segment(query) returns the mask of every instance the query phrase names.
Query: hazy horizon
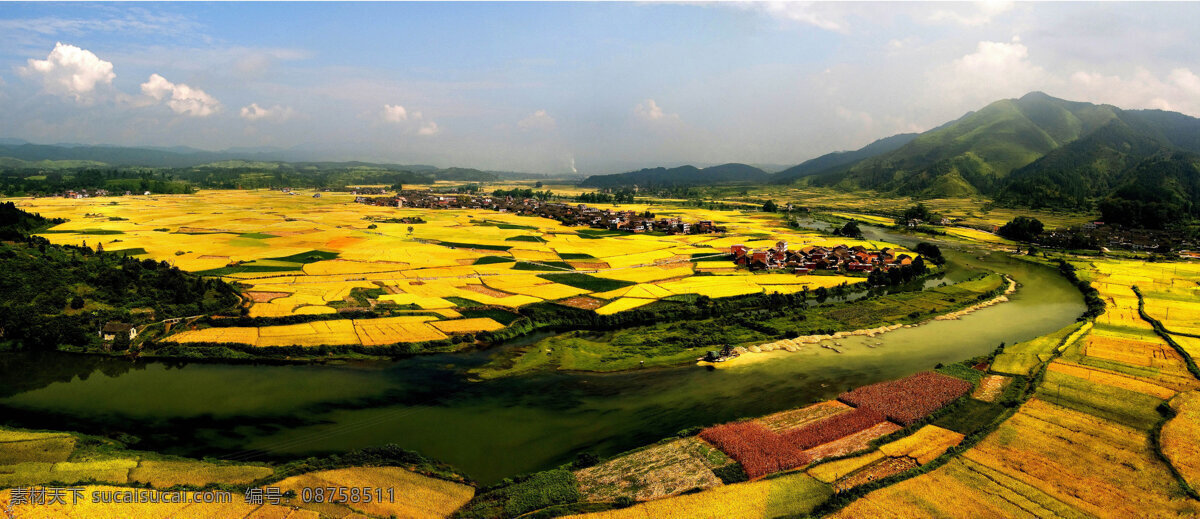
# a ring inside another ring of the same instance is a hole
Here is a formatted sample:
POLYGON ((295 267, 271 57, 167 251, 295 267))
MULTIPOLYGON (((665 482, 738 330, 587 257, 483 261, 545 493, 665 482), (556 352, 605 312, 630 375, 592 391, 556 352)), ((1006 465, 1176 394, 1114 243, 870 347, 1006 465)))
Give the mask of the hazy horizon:
POLYGON ((732 3, 710 4, 604 3, 430 3, 0 4, 0 136, 35 142, 222 149, 268 147, 309 149, 329 160, 357 160, 561 174, 610 173, 661 165, 741 163, 789 165, 832 151, 853 149, 897 133, 927 130, 994 101, 1040 90, 1055 97, 1135 108, 1159 108, 1200 116, 1200 81, 1193 58, 1200 39, 1192 30, 1200 5, 1173 3, 936 3, 732 3))

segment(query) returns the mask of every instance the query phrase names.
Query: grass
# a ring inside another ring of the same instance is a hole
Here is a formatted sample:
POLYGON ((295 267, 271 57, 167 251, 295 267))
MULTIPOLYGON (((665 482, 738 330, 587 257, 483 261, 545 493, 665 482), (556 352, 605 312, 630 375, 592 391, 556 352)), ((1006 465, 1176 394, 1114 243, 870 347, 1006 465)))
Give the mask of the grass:
POLYGON ((516 236, 505 238, 505 241, 532 242, 535 243, 547 243, 543 238, 537 236, 527 235, 519 235, 516 236))
POLYGON ((990 369, 994 372, 1028 376, 1048 356, 1054 353, 1055 349, 1069 336, 1081 327, 1084 323, 1073 323, 1053 333, 1020 343, 1006 346, 1001 354, 995 358, 990 369))
POLYGON ((550 271, 573 270, 575 268, 563 261, 543 261, 539 262, 517 261, 512 268, 512 270, 541 271, 550 271))
POLYGON ((577 502, 581 496, 576 478, 571 472, 559 469, 537 473, 518 483, 487 492, 478 496, 457 513, 458 517, 467 518, 510 518, 551 506, 577 502))
POLYGON ((459 311, 464 318, 490 318, 506 326, 522 316, 508 311, 497 309, 469 309, 459 311))
POLYGON ((477 259, 473 264, 476 265, 496 264, 503 263, 510 263, 515 261, 514 259, 509 257, 495 256, 484 256, 477 259))
POLYGON ((964 398, 954 404, 952 409, 946 414, 931 423, 934 425, 966 435, 979 431, 992 424, 1006 409, 1003 405, 985 402, 971 398, 964 398))
POLYGON ((338 252, 316 250, 312 250, 307 252, 295 254, 283 257, 268 258, 271 260, 287 262, 302 263, 314 263, 319 261, 323 261, 335 259, 339 256, 338 252))
POLYGON ((574 260, 595 259, 594 255, 583 253, 558 253, 559 257, 565 260, 574 260))
POLYGON ((262 233, 244 233, 237 236, 241 238, 256 239, 262 239, 277 238, 278 236, 270 234, 262 233))
POLYGON ((439 240, 438 243, 443 246, 455 248, 501 251, 509 251, 513 246, 501 245, 495 245, 475 244, 462 242, 442 241, 439 240))
POLYGON ((586 274, 576 273, 564 273, 562 274, 540 274, 539 277, 547 280, 566 285, 595 292, 603 292, 617 289, 629 286, 635 285, 635 282, 627 281, 606 279, 586 274))

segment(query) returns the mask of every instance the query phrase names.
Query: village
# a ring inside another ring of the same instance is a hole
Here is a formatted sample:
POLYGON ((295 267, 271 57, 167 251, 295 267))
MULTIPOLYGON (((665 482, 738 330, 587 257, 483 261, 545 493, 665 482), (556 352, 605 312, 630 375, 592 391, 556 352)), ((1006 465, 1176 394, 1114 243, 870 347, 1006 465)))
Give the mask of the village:
POLYGON ((710 220, 688 222, 678 218, 656 218, 654 214, 647 212, 603 210, 585 205, 549 202, 535 198, 518 198, 510 196, 476 195, 449 195, 433 193, 428 191, 398 191, 395 196, 357 196, 355 201, 363 204, 404 208, 437 209, 485 209, 525 216, 535 216, 553 219, 567 226, 587 226, 592 228, 635 233, 659 232, 670 235, 683 234, 709 234, 725 232, 725 228, 716 225, 710 220))
POLYGON ((886 271, 892 267, 900 267, 913 264, 913 258, 907 254, 896 254, 894 249, 886 247, 876 252, 872 252, 862 246, 849 247, 843 244, 831 248, 811 245, 796 249, 789 249, 787 241, 779 241, 771 248, 764 250, 753 250, 743 244, 733 245, 730 250, 733 261, 739 266, 755 270, 773 270, 790 269, 793 273, 803 275, 819 270, 825 270, 870 273, 876 270, 886 271))

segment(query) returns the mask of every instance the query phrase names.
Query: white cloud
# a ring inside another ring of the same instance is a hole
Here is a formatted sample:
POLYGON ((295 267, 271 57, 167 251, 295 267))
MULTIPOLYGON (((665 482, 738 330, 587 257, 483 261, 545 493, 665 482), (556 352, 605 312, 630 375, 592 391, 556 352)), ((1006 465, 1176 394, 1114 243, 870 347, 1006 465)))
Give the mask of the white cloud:
POLYGON ((522 129, 531 130, 553 130, 556 126, 556 120, 548 114, 545 109, 540 109, 517 122, 517 126, 522 129))
POLYGON ((950 103, 968 103, 971 107, 1003 98, 1018 97, 1033 90, 1045 89, 1056 82, 1043 68, 1029 61, 1029 50, 1016 36, 1009 42, 979 41, 974 52, 955 59, 949 66, 936 69, 930 79, 933 91, 950 103))
POLYGON ((679 115, 673 114, 665 113, 661 107, 652 99, 647 99, 634 107, 634 112, 638 117, 646 120, 655 121, 667 119, 677 119, 679 115))
POLYGON ((384 121, 391 123, 399 123, 408 119, 408 113, 404 106, 398 105, 384 104, 382 114, 384 121))
POLYGON ((811 2, 795 2, 773 1, 769 2, 740 4, 744 6, 760 9, 773 17, 814 26, 826 30, 845 33, 848 29, 848 25, 839 14, 828 8, 838 8, 838 6, 827 4, 815 4, 811 2))
POLYGON ((243 119, 254 121, 264 120, 269 121, 285 121, 293 117, 295 113, 291 107, 276 105, 269 107, 261 107, 255 103, 249 105, 241 108, 240 115, 243 119))
POLYGON ((440 129, 437 123, 433 121, 429 121, 421 125, 418 131, 418 135, 428 136, 436 134, 440 132, 440 129))
POLYGON ((935 10, 927 16, 927 20, 934 23, 951 23, 969 27, 975 27, 985 25, 997 16, 1013 9, 1014 5, 1012 1, 987 0, 967 4, 963 4, 947 2, 939 5, 952 7, 935 10))
POLYGON ((209 116, 219 110, 220 104, 216 99, 203 91, 184 84, 176 84, 169 81, 159 74, 152 74, 147 81, 141 85, 142 93, 159 101, 166 101, 167 105, 176 113, 192 116, 201 117, 209 116))
POLYGON ((76 46, 58 42, 45 60, 28 59, 28 65, 19 69, 20 74, 30 77, 40 77, 44 91, 53 94, 73 97, 77 102, 84 103, 90 102, 98 85, 110 85, 115 77, 112 63, 98 58, 94 53, 76 46))
POLYGON ((1162 78, 1143 68, 1139 68, 1125 77, 1086 71, 1078 71, 1071 75, 1067 85, 1068 93, 1064 94, 1074 99, 1115 105, 1122 108, 1137 109, 1146 108, 1176 111, 1200 117, 1200 76, 1186 68, 1173 69, 1162 78))

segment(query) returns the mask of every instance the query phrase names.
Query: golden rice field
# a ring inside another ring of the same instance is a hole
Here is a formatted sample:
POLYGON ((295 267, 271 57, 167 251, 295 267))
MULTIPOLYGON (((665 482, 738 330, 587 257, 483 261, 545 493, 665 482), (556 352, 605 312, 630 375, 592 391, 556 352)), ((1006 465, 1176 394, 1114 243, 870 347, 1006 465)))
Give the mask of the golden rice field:
POLYGON ((1174 467, 1193 489, 1200 485, 1200 451, 1196 448, 1200 443, 1200 392, 1190 391, 1176 395, 1169 403, 1176 415, 1163 425, 1160 438, 1163 453, 1174 467))
POLYGON ((421 475, 399 467, 355 467, 310 473, 288 478, 268 486, 277 487, 286 492, 290 490, 297 492, 297 497, 288 500, 289 504, 319 513, 323 516, 341 517, 356 513, 379 517, 399 517, 417 519, 430 519, 447 517, 468 502, 474 495, 475 489, 470 486, 421 475), (374 499, 367 502, 304 503, 300 492, 306 487, 338 487, 383 489, 384 493, 391 489, 394 493, 395 501, 374 499))
POLYGON ((721 459, 726 463, 732 462, 723 453, 696 437, 689 437, 647 447, 591 467, 574 471, 582 493, 589 501, 611 501, 623 496, 642 501, 662 498, 699 488, 711 488, 722 484, 721 480, 709 469, 713 458, 721 459))
POLYGON ((54 243, 88 246, 171 263, 179 268, 236 282, 249 294, 249 317, 333 314, 342 308, 363 309, 380 305, 438 313, 438 323, 379 326, 327 320, 325 325, 228 329, 184 330, 169 340, 184 342, 224 342, 259 345, 380 344, 436 340, 453 333, 468 333, 494 329, 492 322, 451 323, 462 316, 456 309, 462 303, 510 308, 586 295, 603 301, 594 311, 607 315, 637 308, 670 296, 694 294, 717 298, 767 292, 789 293, 863 281, 856 277, 750 273, 724 261, 692 261, 693 256, 723 255, 733 243, 766 248, 783 239, 793 246, 846 244, 880 248, 891 244, 831 238, 785 227, 777 218, 754 211, 720 211, 647 204, 596 207, 652 212, 661 217, 678 217, 691 221, 710 219, 729 229, 727 235, 659 235, 610 233, 562 225, 554 220, 481 210, 439 210, 403 209, 357 204, 350 193, 324 193, 320 199, 308 192, 214 190, 195 194, 81 199, 45 198, 14 200, 24 210, 70 220, 42 234, 54 243), (596 283, 561 283, 538 276, 542 274, 576 272, 599 278, 596 283), (384 223, 376 220, 421 217, 425 224, 384 223), (622 287, 594 290, 608 280, 622 287))
POLYGON ((804 514, 828 498, 832 491, 828 486, 805 474, 793 473, 776 478, 716 487, 703 492, 672 497, 641 503, 628 508, 568 517, 574 518, 603 519, 670 519, 679 518, 702 519, 757 519, 804 514))

